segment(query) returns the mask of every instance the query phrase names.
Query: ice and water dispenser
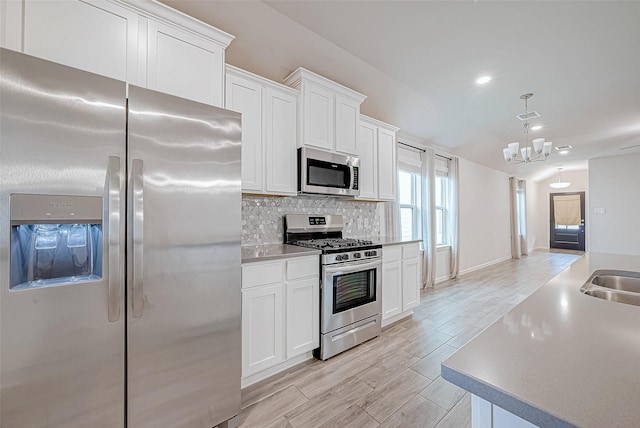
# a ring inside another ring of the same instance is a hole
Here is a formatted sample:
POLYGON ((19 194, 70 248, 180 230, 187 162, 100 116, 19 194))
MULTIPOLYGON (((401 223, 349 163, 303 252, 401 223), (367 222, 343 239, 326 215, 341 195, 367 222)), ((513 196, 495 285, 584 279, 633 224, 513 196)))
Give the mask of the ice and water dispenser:
POLYGON ((10 289, 17 290, 54 286, 83 281, 99 280, 102 276, 102 244, 103 206, 101 197, 20 194, 12 194, 10 201, 11 232, 10 261, 10 289))

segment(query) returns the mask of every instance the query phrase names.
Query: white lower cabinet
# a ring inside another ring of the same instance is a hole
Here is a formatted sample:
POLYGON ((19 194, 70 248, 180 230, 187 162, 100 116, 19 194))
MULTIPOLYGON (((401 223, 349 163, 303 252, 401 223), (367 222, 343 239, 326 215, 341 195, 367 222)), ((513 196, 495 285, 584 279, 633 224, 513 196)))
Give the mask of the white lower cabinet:
POLYGON ((286 300, 286 335, 287 339, 286 352, 286 358, 291 358, 314 349, 319 345, 319 316, 310 316, 310 314, 318 313, 319 307, 319 281, 317 277, 313 277, 306 279, 287 283, 286 300))
POLYGON ((383 306, 382 320, 393 317, 402 313, 402 293, 403 289, 402 282, 402 246, 384 247, 383 250, 382 285, 382 308, 383 306))
POLYGON ((283 361, 284 357, 283 336, 282 332, 284 323, 284 297, 282 284, 275 284, 248 289, 242 291, 242 324, 243 328, 242 347, 242 356, 243 376, 255 373, 270 367, 283 361))
POLYGON ((413 308, 419 305, 420 299, 421 273, 421 266, 419 254, 419 242, 400 245, 388 246, 383 247, 382 288, 382 325, 384 326, 410 315, 413 308))
POLYGON ((242 388, 250 385, 311 357, 310 351, 319 346, 319 260, 317 255, 262 262, 245 263, 242 267, 242 388))

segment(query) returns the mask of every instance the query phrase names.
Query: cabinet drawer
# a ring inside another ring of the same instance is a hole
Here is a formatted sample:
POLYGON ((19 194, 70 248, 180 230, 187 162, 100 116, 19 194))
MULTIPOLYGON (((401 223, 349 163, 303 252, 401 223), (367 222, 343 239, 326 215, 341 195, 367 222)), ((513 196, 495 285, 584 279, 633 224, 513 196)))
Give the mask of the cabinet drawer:
POLYGON ((292 280, 319 275, 319 260, 317 255, 312 257, 304 257, 287 260, 286 265, 286 274, 287 280, 292 280))
POLYGON ((413 243, 411 244, 407 244, 402 246, 403 252, 403 256, 402 254, 403 259, 418 257, 420 252, 419 249, 419 244, 417 243, 413 243))
POLYGON ((383 250, 383 263, 394 261, 397 261, 402 259, 402 246, 392 246, 388 247, 384 247, 383 250))
POLYGON ((281 261, 277 262, 269 263, 260 263, 250 264, 242 266, 242 288, 247 288, 256 286, 283 282, 283 265, 281 261))

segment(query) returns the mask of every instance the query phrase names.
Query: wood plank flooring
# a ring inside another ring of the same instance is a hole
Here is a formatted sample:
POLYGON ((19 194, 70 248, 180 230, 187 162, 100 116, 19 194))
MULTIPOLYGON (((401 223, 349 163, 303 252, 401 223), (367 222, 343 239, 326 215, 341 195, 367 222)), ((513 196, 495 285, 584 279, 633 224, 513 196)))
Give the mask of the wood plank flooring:
POLYGON ((440 363, 465 343, 502 316, 578 258, 581 252, 536 251, 519 260, 509 260, 438 285, 435 289, 423 291, 420 306, 414 310, 413 316, 383 330, 380 336, 324 362, 312 360, 242 390, 242 409, 239 420, 240 427, 290 428, 335 427, 371 428, 378 427, 463 428, 471 426, 470 395, 440 377, 440 363))

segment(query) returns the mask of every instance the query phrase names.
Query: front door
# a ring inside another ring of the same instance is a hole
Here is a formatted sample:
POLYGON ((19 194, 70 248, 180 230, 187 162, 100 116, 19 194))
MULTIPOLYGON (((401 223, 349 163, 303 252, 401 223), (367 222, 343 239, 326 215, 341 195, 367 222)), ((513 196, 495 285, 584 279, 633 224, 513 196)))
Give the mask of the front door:
POLYGON ((550 194, 550 248, 567 249, 585 251, 585 192, 570 192, 568 193, 554 193, 550 194))

